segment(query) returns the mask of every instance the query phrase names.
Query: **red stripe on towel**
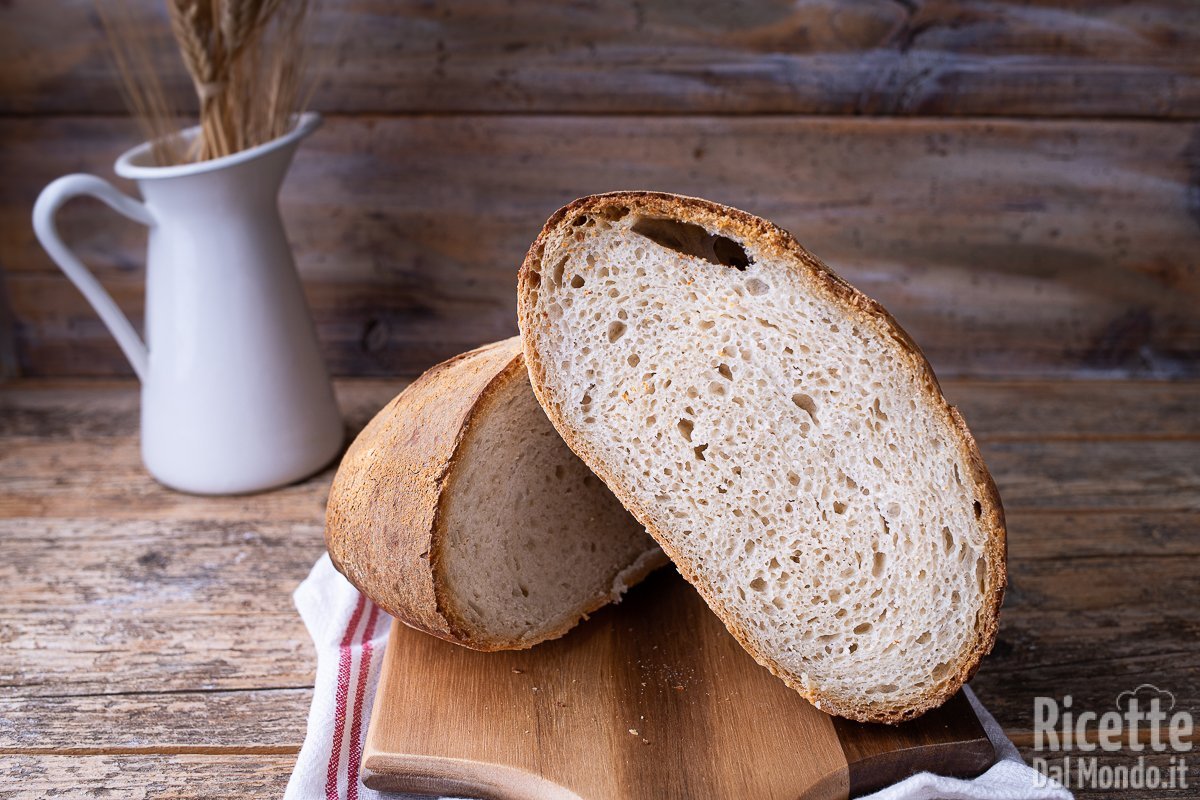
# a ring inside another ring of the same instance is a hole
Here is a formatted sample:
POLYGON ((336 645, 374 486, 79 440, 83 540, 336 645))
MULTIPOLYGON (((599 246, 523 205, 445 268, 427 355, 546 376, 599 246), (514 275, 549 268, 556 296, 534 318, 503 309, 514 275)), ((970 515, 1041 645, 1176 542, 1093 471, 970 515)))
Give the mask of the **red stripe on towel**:
POLYGON ((354 611, 349 621, 339 647, 339 661, 332 745, 330 758, 327 769, 326 794, 327 800, 338 800, 338 770, 343 740, 352 661, 351 646, 353 638, 365 607, 365 597, 360 594, 354 611))
POLYGON ((356 692, 352 716, 348 771, 348 800, 358 800, 358 779, 362 750, 361 734, 365 691, 367 686, 373 652, 372 638, 378 621, 379 608, 372 602, 367 622, 362 635, 361 652, 356 692))

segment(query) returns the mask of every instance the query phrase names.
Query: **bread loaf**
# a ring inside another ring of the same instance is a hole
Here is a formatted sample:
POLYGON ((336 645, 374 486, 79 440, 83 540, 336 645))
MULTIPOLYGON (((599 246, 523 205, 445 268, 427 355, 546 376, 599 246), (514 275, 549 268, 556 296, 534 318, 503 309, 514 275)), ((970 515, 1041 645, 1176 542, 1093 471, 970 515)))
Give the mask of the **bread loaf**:
POLYGON ((636 191, 584 198, 555 213, 530 250, 519 275, 519 321, 535 393, 559 433, 649 531, 749 652, 773 673, 827 712, 863 721, 900 722, 944 702, 972 675, 994 641, 1005 582, 1005 527, 1000 499, 965 423, 945 399, 921 351, 886 311, 842 280, 781 229, 751 215, 702 200, 636 191))
POLYGON ((564 634, 590 612, 612 601, 666 559, 647 533, 561 440, 532 395, 518 337, 473 350, 432 368, 378 413, 349 448, 334 478, 327 509, 326 540, 333 562, 350 581, 389 613, 413 627, 478 650, 521 649, 564 634))

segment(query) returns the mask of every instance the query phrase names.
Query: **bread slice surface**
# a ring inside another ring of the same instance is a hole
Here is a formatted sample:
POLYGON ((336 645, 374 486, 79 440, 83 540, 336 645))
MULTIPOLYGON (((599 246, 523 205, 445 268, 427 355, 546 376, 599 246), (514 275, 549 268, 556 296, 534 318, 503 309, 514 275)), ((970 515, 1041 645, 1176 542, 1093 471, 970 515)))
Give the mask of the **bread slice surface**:
POLYGON ((389 613, 413 627, 478 650, 521 649, 564 634, 590 612, 610 602, 666 560, 655 542, 558 436, 532 394, 518 336, 461 355, 427 371, 378 414, 349 448, 336 474, 327 508, 326 540, 333 562, 350 581, 389 613))
POLYGON ((932 370, 918 348, 884 309, 851 287, 800 246, 790 234, 759 218, 703 200, 655 193, 629 192, 583 198, 555 213, 531 248, 519 275, 518 314, 534 392, 564 439, 640 520, 754 658, 822 709, 851 719, 896 723, 943 703, 972 675, 994 641, 1005 582, 1005 526, 1000 499, 964 421, 942 396, 932 370))

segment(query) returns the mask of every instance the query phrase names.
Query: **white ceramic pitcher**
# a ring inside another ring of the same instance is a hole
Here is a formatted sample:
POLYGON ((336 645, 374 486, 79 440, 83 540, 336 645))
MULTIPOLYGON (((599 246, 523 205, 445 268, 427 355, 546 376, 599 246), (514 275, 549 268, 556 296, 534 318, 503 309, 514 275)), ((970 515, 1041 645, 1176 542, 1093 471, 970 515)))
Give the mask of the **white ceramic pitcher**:
POLYGON ((34 226, 42 246, 91 303, 126 354, 142 383, 141 440, 143 462, 153 476, 168 487, 194 493, 225 494, 259 491, 301 479, 328 464, 342 447, 343 426, 278 210, 277 195, 298 143, 321 123, 318 114, 302 114, 292 132, 269 143, 220 159, 169 167, 153 167, 149 143, 128 151, 116 161, 115 173, 136 181, 144 200, 130 198, 99 177, 76 174, 57 179, 41 193, 34 210, 34 226), (91 196, 149 228, 145 301, 145 343, 93 275, 60 239, 55 224, 56 211, 68 200, 79 195, 91 196))

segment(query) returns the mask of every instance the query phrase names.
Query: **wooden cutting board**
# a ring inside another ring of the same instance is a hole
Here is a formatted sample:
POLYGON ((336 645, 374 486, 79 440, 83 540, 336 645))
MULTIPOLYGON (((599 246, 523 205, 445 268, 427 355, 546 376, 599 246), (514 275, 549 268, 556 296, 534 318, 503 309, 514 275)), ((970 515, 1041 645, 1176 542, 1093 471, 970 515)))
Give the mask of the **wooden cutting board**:
POLYGON ((394 623, 362 761, 365 785, 382 790, 494 800, 717 800, 751 798, 758 800, 845 800, 925 769, 961 776, 977 775, 993 763, 994 751, 968 701, 961 693, 940 709, 902 726, 866 725, 835 719, 814 708, 755 662, 741 648, 687 583, 667 569, 633 590, 620 605, 604 609, 564 637, 521 652, 477 653, 394 623))

